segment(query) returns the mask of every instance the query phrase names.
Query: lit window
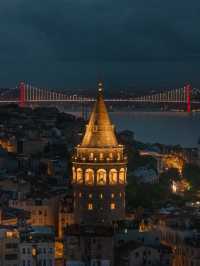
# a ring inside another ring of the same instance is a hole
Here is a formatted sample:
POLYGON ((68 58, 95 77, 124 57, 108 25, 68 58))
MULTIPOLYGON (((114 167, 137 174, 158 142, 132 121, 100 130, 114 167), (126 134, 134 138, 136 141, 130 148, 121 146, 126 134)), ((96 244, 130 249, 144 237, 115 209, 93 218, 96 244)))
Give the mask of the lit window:
POLYGON ((119 174, 119 183, 124 184, 125 182, 125 169, 123 168, 121 168, 119 174))
POLYGON ((32 255, 34 258, 37 254, 37 251, 35 247, 33 247, 32 250, 32 255))
POLYGON ((114 210, 116 207, 115 203, 111 203, 110 208, 112 210, 114 210))
POLYGON ((103 153, 100 153, 100 160, 103 160, 103 153))
POLYGON ((93 210, 93 205, 94 204, 90 203, 88 205, 88 210, 93 210))
POLYGON ((92 194, 89 194, 89 198, 92 198, 92 194))
POLYGON ((97 172, 97 184, 100 185, 105 185, 106 183, 106 170, 104 169, 99 169, 97 172))
POLYGON ((94 171, 91 169, 86 169, 85 174, 85 184, 89 185, 93 185, 94 183, 94 171))
POLYGON ((8 238, 12 238, 13 236, 13 232, 9 231, 6 232, 6 237, 8 238))
POLYGON ((77 182, 76 181, 76 171, 74 166, 72 169, 73 179, 73 183, 77 182))
POLYGON ((102 200, 103 198, 103 194, 101 192, 100 197, 102 200))
POLYGON ((89 158, 91 160, 95 159, 94 158, 94 153, 90 153, 89 158))
POLYGON ((83 170, 80 168, 78 168, 77 171, 77 182, 79 183, 83 183, 83 170))
POLYGON ((111 169, 109 173, 109 183, 112 184, 116 184, 117 182, 117 170, 115 169, 111 169))

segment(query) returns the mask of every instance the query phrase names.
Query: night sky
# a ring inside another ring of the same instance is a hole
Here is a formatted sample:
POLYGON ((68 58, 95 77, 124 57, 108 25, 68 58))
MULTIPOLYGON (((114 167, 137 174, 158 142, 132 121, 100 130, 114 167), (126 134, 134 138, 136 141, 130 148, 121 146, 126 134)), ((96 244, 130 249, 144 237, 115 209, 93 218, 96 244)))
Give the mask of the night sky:
POLYGON ((107 86, 111 88, 132 86, 143 87, 170 87, 181 86, 186 81, 191 81, 194 86, 200 87, 200 0, 195 0, 86 0, 0 0, 0 87, 15 86, 21 79, 38 87, 49 86, 47 87, 94 88, 97 79, 102 78, 107 86))

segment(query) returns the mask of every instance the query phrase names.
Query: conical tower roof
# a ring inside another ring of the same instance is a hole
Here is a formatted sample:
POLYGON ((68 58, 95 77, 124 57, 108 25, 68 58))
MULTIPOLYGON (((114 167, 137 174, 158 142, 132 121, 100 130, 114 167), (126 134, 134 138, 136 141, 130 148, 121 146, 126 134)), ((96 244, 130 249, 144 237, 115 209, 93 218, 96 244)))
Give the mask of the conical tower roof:
POLYGON ((116 147, 118 144, 115 134, 114 129, 114 127, 111 122, 107 111, 103 96, 103 87, 101 81, 98 85, 98 95, 92 112, 90 116, 89 122, 86 127, 86 131, 81 144, 81 147, 95 148, 112 147, 116 147))

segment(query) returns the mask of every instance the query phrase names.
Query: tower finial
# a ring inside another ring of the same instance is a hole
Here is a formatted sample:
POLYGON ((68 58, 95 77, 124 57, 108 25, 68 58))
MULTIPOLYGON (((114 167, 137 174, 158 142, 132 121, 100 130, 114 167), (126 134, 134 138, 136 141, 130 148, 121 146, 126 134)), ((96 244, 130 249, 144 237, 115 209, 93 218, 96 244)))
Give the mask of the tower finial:
POLYGON ((103 84, 100 80, 98 83, 98 96, 103 96, 103 84))

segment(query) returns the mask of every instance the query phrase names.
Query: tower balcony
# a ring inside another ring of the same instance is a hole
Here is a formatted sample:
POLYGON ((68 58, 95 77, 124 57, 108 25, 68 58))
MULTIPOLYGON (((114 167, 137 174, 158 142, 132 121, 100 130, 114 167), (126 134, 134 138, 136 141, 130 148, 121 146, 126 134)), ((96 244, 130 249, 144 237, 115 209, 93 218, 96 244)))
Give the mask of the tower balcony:
POLYGON ((96 157, 92 158, 81 156, 73 156, 73 163, 77 163, 94 164, 113 164, 117 163, 121 164, 122 163, 127 164, 128 161, 127 156, 123 156, 119 158, 112 158, 108 157, 102 158, 96 157))
POLYGON ((104 147, 100 148, 85 148, 78 146, 77 147, 74 154, 73 159, 74 162, 85 163, 111 163, 127 163, 127 157, 125 153, 124 155, 124 149, 123 145, 118 145, 117 147, 109 148, 104 147))

